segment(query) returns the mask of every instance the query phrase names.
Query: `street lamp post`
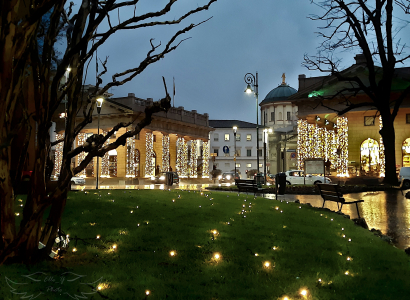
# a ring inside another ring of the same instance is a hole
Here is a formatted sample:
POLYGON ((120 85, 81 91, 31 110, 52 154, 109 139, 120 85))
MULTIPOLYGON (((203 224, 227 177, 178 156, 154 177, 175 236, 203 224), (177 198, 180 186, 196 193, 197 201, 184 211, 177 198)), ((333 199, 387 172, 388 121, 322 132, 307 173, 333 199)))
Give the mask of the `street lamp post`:
MULTIPOLYGON (((100 97, 100 98, 97 99, 96 102, 98 117, 98 125, 97 134, 99 135, 100 114, 102 105, 104 99, 100 97)), ((98 191, 99 187, 99 156, 97 156, 97 164, 96 184, 96 188, 98 191)))
POLYGON ((263 139, 264 147, 264 169, 265 183, 266 185, 267 179, 267 163, 266 165, 267 152, 266 154, 267 150, 266 143, 268 138, 268 134, 273 132, 271 128, 267 129, 266 128, 263 130, 264 136, 264 141, 263 139))
POLYGON ((237 127, 235 126, 233 127, 234 139, 234 171, 235 169, 234 177, 236 180, 236 175, 237 171, 236 166, 236 139, 237 127))
POLYGON ((251 73, 247 73, 244 78, 245 82, 247 85, 245 92, 249 94, 253 92, 254 92, 254 94, 256 98, 256 142, 257 154, 256 152, 257 160, 257 173, 259 173, 259 124, 258 126, 259 121, 258 114, 259 116, 258 107, 258 74, 256 71, 256 76, 255 76, 251 73), (251 85, 253 85, 255 90, 253 91, 251 85))

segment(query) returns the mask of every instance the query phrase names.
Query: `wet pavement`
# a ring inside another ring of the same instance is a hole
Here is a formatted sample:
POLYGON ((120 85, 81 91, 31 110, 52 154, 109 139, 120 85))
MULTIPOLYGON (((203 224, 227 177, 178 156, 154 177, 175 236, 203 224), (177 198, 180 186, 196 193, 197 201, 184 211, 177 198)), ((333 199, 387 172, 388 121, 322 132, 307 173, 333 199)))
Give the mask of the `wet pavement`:
MULTIPOLYGON (((386 191, 369 192, 346 194, 345 197, 346 201, 363 199, 364 203, 359 203, 359 210, 361 217, 365 219, 370 229, 373 228, 380 230, 383 234, 390 236, 393 240, 393 244, 400 249, 405 249, 410 247, 410 199, 405 199, 406 190, 402 193, 398 190, 386 191)), ((322 207, 323 202, 319 195, 299 195, 287 194, 285 195, 278 195, 278 200, 281 200, 293 202, 298 199, 301 203, 309 203, 315 207, 322 207)), ((138 185, 100 185, 99 189, 168 189, 169 187, 163 184, 142 184, 138 185)), ((206 190, 206 188, 216 184, 210 183, 199 183, 195 184, 182 182, 178 185, 174 185, 170 188, 176 189, 191 190, 206 190)), ((358 217, 355 205, 343 205, 342 213, 349 215, 351 219, 358 217)), ((72 185, 72 190, 95 189, 95 185, 77 186, 72 185)), ((324 206, 334 211, 338 210, 336 203, 330 202, 324 206)), ((275 194, 266 194, 265 197, 269 199, 275 199, 275 194)))

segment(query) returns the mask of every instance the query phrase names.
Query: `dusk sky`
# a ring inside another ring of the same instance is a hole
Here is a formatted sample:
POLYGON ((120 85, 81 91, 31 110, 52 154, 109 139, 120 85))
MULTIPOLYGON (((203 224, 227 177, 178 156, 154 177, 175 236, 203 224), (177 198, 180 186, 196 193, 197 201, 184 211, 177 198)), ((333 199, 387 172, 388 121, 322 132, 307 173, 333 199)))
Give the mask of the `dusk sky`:
MULTIPOLYGON (((259 103, 263 100, 268 92, 280 84, 282 73, 286 73, 286 83, 298 90, 298 74, 304 74, 308 77, 326 74, 310 71, 302 65, 304 54, 314 55, 321 40, 315 32, 325 23, 308 19, 309 14, 320 14, 321 8, 313 4, 308 0, 218 0, 208 10, 192 16, 181 25, 165 26, 140 30, 135 30, 117 34, 105 43, 104 47, 97 52, 100 58, 109 57, 107 80, 115 73, 137 65, 150 48, 149 39, 153 38, 164 45, 173 33, 191 23, 197 23, 213 16, 210 20, 187 33, 183 38, 192 37, 183 42, 177 50, 167 55, 160 61, 150 66, 141 74, 128 83, 109 91, 116 97, 123 97, 132 92, 139 98, 152 98, 156 101, 164 96, 162 76, 166 78, 169 91, 172 94, 172 81, 174 76, 176 85, 175 106, 182 106, 187 110, 195 110, 199 113, 208 113, 210 119, 235 119, 256 123, 256 97, 244 93, 246 86, 244 79, 245 74, 259 72, 259 103)), ((174 11, 170 13, 168 19, 178 18, 181 12, 203 5, 206 0, 183 0, 177 2, 174 11)), ((164 4, 168 1, 150 1, 144 0, 136 7, 142 11, 158 10, 158 3, 164 4)), ((355 52, 342 53, 342 67, 353 65, 355 52)), ((90 69, 87 83, 95 84, 94 70, 90 69)))

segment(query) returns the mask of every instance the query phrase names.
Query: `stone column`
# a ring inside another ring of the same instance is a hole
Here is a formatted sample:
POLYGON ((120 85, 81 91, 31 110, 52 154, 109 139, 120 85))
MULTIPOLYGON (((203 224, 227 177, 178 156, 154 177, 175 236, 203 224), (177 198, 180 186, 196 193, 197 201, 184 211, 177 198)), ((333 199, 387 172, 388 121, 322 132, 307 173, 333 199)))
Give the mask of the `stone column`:
POLYGON ((209 145, 209 141, 205 141, 207 142, 203 142, 202 147, 203 147, 202 160, 203 167, 202 168, 202 178, 209 178, 209 171, 210 173, 209 166, 210 152, 209 145))
POLYGON ((169 171, 170 163, 170 139, 169 135, 163 135, 162 138, 162 170, 163 172, 167 172, 169 171))
POLYGON ((155 166, 153 166, 152 159, 154 153, 153 148, 153 135, 151 132, 147 132, 145 137, 146 139, 145 148, 146 152, 145 159, 145 173, 144 177, 154 176, 155 174, 155 166))

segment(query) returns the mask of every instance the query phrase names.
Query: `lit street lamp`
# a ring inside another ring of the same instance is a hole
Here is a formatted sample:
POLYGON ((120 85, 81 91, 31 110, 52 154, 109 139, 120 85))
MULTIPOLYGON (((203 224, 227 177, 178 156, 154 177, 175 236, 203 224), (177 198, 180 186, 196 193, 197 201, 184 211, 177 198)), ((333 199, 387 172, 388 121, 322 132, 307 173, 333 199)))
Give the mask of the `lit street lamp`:
POLYGON ((237 126, 235 126, 233 127, 234 139, 234 164, 235 168, 234 179, 236 179, 236 175, 237 171, 236 166, 236 140, 237 126))
POLYGON ((268 134, 272 133, 272 129, 271 128, 267 129, 266 128, 263 130, 264 134, 264 142, 263 140, 264 146, 264 167, 265 183, 266 185, 267 179, 267 168, 266 159, 267 155, 266 154, 267 150, 266 143, 268 139, 268 134))
POLYGON ((256 152, 257 160, 257 173, 259 173, 259 136, 258 131, 259 133, 258 126, 258 113, 259 115, 258 108, 258 74, 256 71, 256 77, 251 73, 247 73, 244 78, 245 82, 247 85, 245 92, 249 94, 253 92, 256 98, 256 142, 257 154, 256 152), (254 88, 254 92, 252 89, 252 84, 254 88))
MULTIPOLYGON (((98 129, 97 134, 99 135, 100 114, 101 110, 102 104, 104 100, 101 96, 100 98, 97 99, 96 102, 98 117, 98 129)), ((96 183, 96 188, 98 191, 99 185, 99 156, 97 156, 97 166, 96 183)))

